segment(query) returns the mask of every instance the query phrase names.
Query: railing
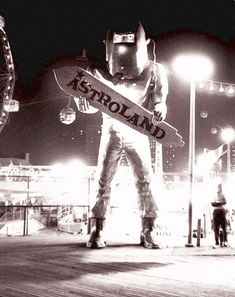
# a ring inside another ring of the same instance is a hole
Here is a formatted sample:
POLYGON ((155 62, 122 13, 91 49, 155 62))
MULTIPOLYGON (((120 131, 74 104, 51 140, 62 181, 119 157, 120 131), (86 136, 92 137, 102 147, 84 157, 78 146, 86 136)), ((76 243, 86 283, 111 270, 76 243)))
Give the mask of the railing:
POLYGON ((88 233, 89 231, 89 219, 88 221, 90 207, 87 205, 12 205, 8 206, 0 205, 0 209, 3 214, 0 219, 0 229, 8 222, 23 220, 23 225, 22 236, 29 236, 29 219, 34 219, 41 223, 41 224, 48 225, 49 221, 49 217, 54 215, 58 221, 63 220, 66 216, 71 215, 74 208, 81 208, 86 210, 79 220, 85 222, 88 226, 88 233), (32 214, 29 210, 33 210, 32 214), (44 223, 42 218, 44 217, 44 223))

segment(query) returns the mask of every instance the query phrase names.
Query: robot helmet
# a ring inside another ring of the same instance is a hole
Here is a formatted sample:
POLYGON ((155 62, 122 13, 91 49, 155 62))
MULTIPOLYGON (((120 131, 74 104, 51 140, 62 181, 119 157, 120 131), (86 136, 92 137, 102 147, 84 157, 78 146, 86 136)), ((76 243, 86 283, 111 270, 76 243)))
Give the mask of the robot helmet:
POLYGON ((124 33, 108 32, 106 40, 106 60, 109 72, 113 76, 118 75, 125 78, 130 79, 138 77, 143 71, 145 66, 148 61, 148 45, 149 41, 146 36, 143 26, 139 23, 137 32, 135 33, 130 32, 124 33))

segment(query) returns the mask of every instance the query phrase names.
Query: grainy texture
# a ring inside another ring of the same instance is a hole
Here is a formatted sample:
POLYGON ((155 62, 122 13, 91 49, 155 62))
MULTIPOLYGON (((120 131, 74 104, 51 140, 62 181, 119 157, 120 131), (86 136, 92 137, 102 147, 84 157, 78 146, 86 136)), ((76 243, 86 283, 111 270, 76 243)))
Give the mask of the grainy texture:
POLYGON ((39 235, 27 237, 0 237, 0 297, 52 297, 79 296, 83 297, 102 296, 112 297, 117 296, 142 296, 151 297, 182 296, 186 297, 235 296, 235 249, 231 248, 215 251, 210 248, 165 248, 161 250, 153 250, 145 249, 136 243, 113 240, 106 249, 98 250, 93 250, 85 248, 86 235, 55 234, 48 235, 39 235))

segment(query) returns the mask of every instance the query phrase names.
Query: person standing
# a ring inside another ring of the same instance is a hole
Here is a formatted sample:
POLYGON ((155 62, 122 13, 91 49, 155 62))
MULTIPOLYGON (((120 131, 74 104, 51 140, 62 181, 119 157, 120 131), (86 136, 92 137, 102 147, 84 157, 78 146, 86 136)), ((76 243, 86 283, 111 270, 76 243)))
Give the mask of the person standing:
POLYGON ((218 187, 217 194, 214 200, 211 204, 213 208, 213 225, 215 240, 215 245, 212 247, 215 248, 222 246, 227 247, 227 210, 226 206, 227 202, 222 190, 222 184, 219 184, 218 187), (220 243, 220 239, 221 237, 222 241, 220 243))

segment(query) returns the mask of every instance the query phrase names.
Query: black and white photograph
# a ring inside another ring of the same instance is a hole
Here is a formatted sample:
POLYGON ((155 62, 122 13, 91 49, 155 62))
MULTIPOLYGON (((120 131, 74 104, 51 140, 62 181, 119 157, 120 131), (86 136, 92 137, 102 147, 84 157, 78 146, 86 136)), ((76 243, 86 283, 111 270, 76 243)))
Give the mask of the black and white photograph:
POLYGON ((4 0, 0 0, 0 297, 172 297, 218 297, 235 296, 235 73, 235 0, 4 0))

